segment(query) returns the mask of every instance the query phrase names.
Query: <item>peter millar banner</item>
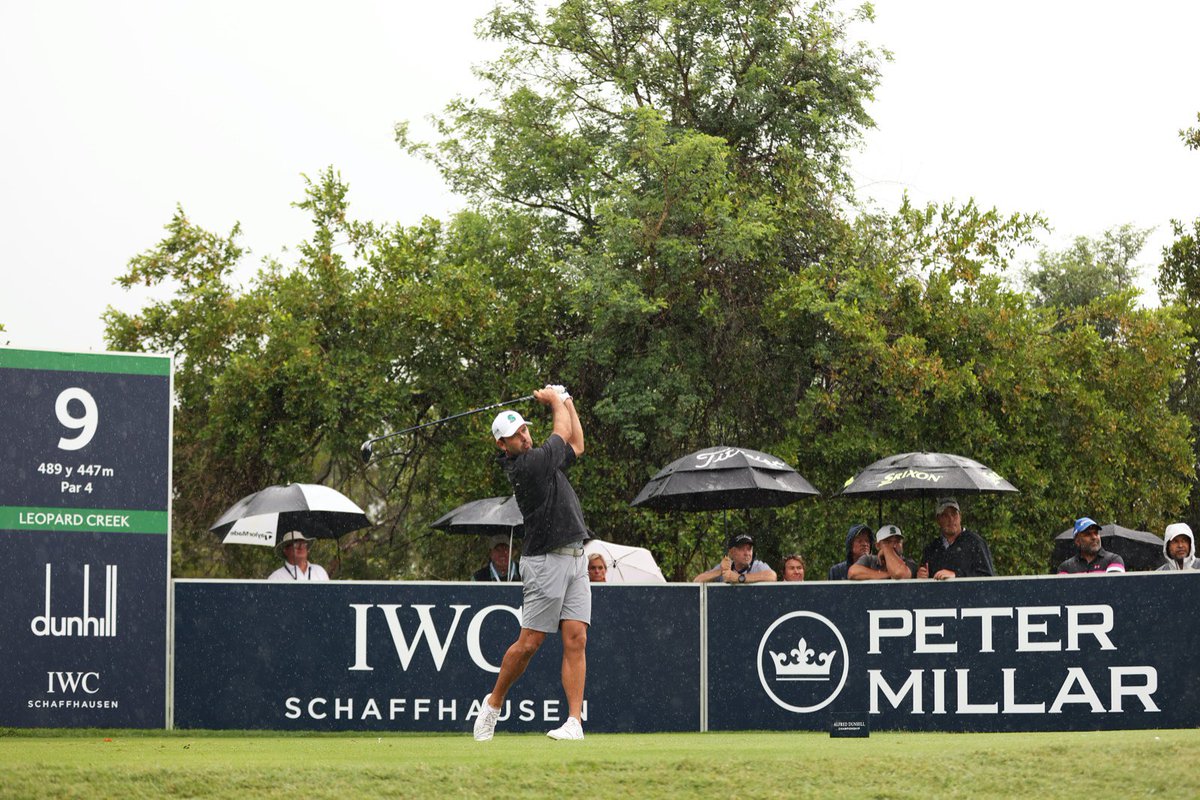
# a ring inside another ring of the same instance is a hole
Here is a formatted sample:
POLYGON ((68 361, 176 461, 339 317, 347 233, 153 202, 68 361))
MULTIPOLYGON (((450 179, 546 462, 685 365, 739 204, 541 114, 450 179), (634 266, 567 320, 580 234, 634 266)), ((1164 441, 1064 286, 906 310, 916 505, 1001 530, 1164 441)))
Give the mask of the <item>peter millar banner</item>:
POLYGON ((1200 572, 1098 576, 820 583, 796 586, 715 587, 708 592, 708 728, 712 730, 765 729, 828 730, 834 714, 855 713, 868 719, 873 730, 1025 731, 1196 727, 1200 722, 1200 687, 1194 655, 1200 640, 1200 618, 1186 612, 1200 596, 1200 572))
POLYGON ((170 422, 171 362, 169 357, 27 351, 0 348, 0 575, 0 601, 5 611, 0 622, 0 726, 160 727, 166 723, 166 610, 169 549, 170 422))
MULTIPOLYGON (((522 595, 519 585, 472 583, 283 583, 176 580, 173 584, 175 620, 174 725, 179 728, 244 729, 470 731, 482 697, 491 689, 505 651, 517 636, 522 595)), ((700 724, 700 649, 699 586, 685 585, 649 587, 593 584, 593 625, 589 628, 585 731, 696 731, 700 724)), ((545 731, 559 726, 568 716, 561 685, 561 638, 551 634, 509 694, 498 731, 545 731)))

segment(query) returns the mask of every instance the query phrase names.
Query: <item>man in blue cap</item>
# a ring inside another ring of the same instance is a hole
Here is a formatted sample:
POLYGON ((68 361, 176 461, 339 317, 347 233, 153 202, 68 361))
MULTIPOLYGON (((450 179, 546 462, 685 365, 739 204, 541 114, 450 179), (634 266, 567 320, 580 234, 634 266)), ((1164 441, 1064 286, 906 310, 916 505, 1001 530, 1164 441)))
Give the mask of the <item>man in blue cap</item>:
POLYGON ((1078 554, 1062 562, 1058 568, 1058 574, 1089 574, 1122 573, 1126 571, 1122 556, 1102 549, 1100 538, 1101 526, 1089 517, 1081 517, 1074 522, 1074 541, 1078 549, 1078 554))

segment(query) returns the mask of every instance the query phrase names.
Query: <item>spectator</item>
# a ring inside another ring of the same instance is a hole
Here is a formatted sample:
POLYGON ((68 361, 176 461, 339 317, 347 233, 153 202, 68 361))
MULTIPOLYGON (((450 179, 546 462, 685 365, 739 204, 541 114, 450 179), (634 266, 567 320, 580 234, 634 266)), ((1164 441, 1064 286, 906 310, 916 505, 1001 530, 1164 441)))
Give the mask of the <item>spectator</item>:
POLYGON ((936 519, 940 530, 940 536, 925 547, 917 574, 918 578, 932 577, 939 580, 963 577, 994 576, 995 572, 988 545, 980 535, 962 527, 959 504, 954 497, 943 497, 938 499, 935 508, 936 519))
POLYGON ((589 582, 606 582, 607 565, 602 554, 598 553, 594 553, 589 557, 587 566, 589 582))
POLYGON ((848 579, 855 580, 911 579, 917 575, 917 563, 903 555, 903 535, 900 529, 892 523, 881 527, 876 534, 875 539, 877 553, 864 555, 848 569, 848 579))
POLYGON ((750 535, 742 533, 734 536, 729 543, 727 556, 715 567, 699 574, 694 578, 694 582, 712 582, 739 583, 772 582, 777 580, 776 573, 765 563, 754 558, 754 540, 750 535))
POLYGON ((856 563, 862 556, 871 553, 871 531, 867 525, 859 523, 850 526, 845 542, 846 559, 830 567, 828 574, 828 580, 847 580, 849 566, 856 563))
POLYGON ((1189 525, 1185 523, 1174 523, 1166 527, 1164 534, 1164 554, 1167 562, 1156 569, 1159 571, 1200 569, 1200 559, 1195 558, 1194 537, 1189 525))
POLYGON ((1060 563, 1057 574, 1102 573, 1125 572, 1124 559, 1118 554, 1108 552, 1101 547, 1101 526, 1089 517, 1081 517, 1074 522, 1074 541, 1078 549, 1078 554, 1060 563))
POLYGON ((516 581, 521 580, 519 566, 510 559, 510 538, 506 535, 498 534, 490 537, 489 562, 472 574, 472 581, 483 582, 516 581))
POLYGON ((267 579, 273 581, 329 581, 329 576, 320 565, 310 563, 308 559, 309 543, 314 540, 307 537, 300 531, 290 531, 283 535, 276 548, 285 560, 285 564, 273 572, 267 579))
POLYGON ((799 554, 794 553, 786 556, 783 563, 783 582, 800 582, 804 581, 805 575, 805 563, 803 557, 799 554))

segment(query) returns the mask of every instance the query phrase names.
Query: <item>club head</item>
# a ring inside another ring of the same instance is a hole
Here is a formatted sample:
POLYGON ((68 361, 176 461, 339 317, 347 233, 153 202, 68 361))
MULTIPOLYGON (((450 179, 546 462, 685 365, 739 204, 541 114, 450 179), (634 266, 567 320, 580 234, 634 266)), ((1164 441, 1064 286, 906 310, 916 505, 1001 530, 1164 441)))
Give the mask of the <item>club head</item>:
POLYGON ((361 447, 360 454, 364 464, 369 464, 372 458, 373 451, 372 449, 372 441, 365 441, 361 447))

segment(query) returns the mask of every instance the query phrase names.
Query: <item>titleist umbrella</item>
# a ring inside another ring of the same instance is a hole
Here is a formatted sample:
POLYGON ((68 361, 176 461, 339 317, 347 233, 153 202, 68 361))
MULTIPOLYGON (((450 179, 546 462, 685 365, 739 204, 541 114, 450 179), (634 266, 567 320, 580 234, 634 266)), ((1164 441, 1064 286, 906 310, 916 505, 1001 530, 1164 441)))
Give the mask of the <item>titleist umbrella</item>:
POLYGON ((271 486, 242 498, 227 510, 209 530, 223 536, 223 543, 252 544, 273 547, 279 534, 297 529, 311 538, 336 538, 345 533, 371 525, 362 509, 338 491, 322 485, 293 483, 285 486, 271 486))
POLYGON ((506 534, 511 537, 523 535, 523 516, 518 507, 515 496, 492 497, 471 501, 457 507, 431 523, 432 528, 455 534, 493 535, 506 534))
POLYGON ((974 460, 954 454, 925 452, 911 452, 886 457, 871 464, 845 483, 838 496, 854 499, 870 499, 926 497, 980 493, 1019 492, 1015 487, 988 467, 974 460))
MULTIPOLYGON (((1164 563, 1163 539, 1151 533, 1128 528, 1114 524, 1101 526, 1101 545, 1104 550, 1122 555, 1127 571, 1153 571, 1164 563)), ((1073 526, 1056 536, 1052 556, 1051 571, 1056 573, 1059 563, 1077 554, 1078 550, 1074 543, 1075 532, 1073 526)))
POLYGON ((643 488, 632 502, 632 506, 639 506, 661 511, 676 510, 693 511, 741 509, 782 506, 819 493, 811 484, 784 461, 768 454, 743 448, 719 446, 698 451, 678 459, 660 470, 643 488))

